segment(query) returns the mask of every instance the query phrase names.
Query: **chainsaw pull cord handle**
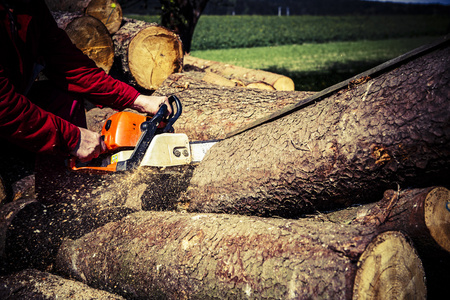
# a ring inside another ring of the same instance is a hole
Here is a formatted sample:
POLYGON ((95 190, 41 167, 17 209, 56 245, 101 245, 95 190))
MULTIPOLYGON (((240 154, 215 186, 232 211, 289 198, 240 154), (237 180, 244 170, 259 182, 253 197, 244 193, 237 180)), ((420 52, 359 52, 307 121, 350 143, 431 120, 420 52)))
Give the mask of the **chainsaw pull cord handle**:
POLYGON ((167 104, 162 104, 159 109, 157 113, 148 121, 143 122, 140 127, 142 134, 138 141, 134 151, 129 159, 124 161, 118 162, 116 169, 118 171, 124 171, 131 170, 137 168, 140 164, 145 154, 148 147, 156 134, 159 133, 173 132, 173 128, 172 126, 181 114, 182 110, 180 100, 175 96, 171 96, 169 99, 169 103, 172 107, 172 112, 167 121, 166 126, 162 129, 158 129, 158 125, 163 121, 167 113, 167 104), (175 103, 177 110, 175 114, 173 112, 173 103, 175 103))

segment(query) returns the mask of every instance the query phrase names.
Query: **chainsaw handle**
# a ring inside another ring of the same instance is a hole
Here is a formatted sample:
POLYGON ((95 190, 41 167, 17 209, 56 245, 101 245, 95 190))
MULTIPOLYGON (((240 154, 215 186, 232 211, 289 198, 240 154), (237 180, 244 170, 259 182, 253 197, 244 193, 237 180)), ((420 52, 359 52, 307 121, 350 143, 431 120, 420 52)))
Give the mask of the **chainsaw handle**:
MULTIPOLYGON (((181 102, 178 98, 177 96, 173 95, 169 97, 169 104, 171 105, 172 111, 172 112, 166 122, 166 126, 161 130, 165 133, 168 132, 172 132, 173 130, 172 126, 182 113, 182 107, 181 102), (176 108, 176 112, 174 115, 174 102, 175 104, 176 108)), ((167 111, 167 106, 165 109, 165 114, 167 111)))

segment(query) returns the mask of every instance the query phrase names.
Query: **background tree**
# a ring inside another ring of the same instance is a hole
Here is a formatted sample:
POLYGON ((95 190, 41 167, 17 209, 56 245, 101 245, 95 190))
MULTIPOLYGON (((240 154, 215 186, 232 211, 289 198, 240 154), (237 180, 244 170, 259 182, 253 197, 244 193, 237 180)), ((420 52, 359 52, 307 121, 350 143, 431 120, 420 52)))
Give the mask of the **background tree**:
POLYGON ((179 35, 183 43, 184 51, 185 53, 190 52, 193 34, 196 26, 200 17, 208 2, 208 0, 160 0, 161 6, 161 25, 173 30, 179 35))

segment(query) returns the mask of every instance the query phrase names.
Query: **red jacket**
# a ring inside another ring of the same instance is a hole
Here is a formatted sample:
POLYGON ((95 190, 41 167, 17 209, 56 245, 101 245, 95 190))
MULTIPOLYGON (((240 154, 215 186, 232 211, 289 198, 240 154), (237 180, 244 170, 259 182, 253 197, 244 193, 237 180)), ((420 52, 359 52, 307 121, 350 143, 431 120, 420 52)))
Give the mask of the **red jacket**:
POLYGON ((32 0, 26 5, 22 5, 14 11, 15 22, 16 26, 11 26, 11 18, 6 9, 0 2, 0 137, 5 138, 11 142, 35 152, 68 155, 76 146, 80 137, 79 129, 74 125, 42 109, 30 101, 26 96, 27 89, 34 79, 33 70, 36 63, 45 65, 45 75, 59 87, 68 91, 80 93, 93 102, 119 109, 129 107, 139 94, 135 89, 109 76, 72 44, 65 32, 57 27, 56 23, 43 0, 32 0))

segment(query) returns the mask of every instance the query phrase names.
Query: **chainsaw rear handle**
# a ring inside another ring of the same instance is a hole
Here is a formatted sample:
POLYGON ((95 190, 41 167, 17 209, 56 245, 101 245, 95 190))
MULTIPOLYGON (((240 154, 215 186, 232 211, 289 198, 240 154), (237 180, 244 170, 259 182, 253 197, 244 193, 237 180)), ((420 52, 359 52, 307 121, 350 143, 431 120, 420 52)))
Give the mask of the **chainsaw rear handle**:
MULTIPOLYGON (((181 102, 178 98, 177 96, 173 95, 169 97, 169 103, 171 106, 172 112, 169 116, 167 120, 165 122, 166 124, 162 131, 163 133, 172 132, 174 131, 172 126, 182 113, 182 107, 181 102), (176 114, 174 108, 174 104, 175 102, 176 110, 176 114)), ((163 104, 157 114, 162 110, 166 110, 162 113, 164 117, 167 112, 167 105, 163 104)))
POLYGON ((140 126, 142 134, 131 156, 128 160, 119 162, 117 164, 116 171, 128 171, 137 168, 140 164, 151 142, 156 134, 165 133, 174 131, 172 126, 181 114, 182 112, 182 106, 180 100, 175 96, 173 95, 169 97, 169 104, 171 105, 172 111, 167 120, 163 120, 167 113, 167 105, 163 103, 157 113, 148 121, 143 122, 140 126), (159 129, 158 126, 161 122, 166 122, 165 128, 159 129), (174 113, 174 102, 176 107, 176 113, 174 113))

